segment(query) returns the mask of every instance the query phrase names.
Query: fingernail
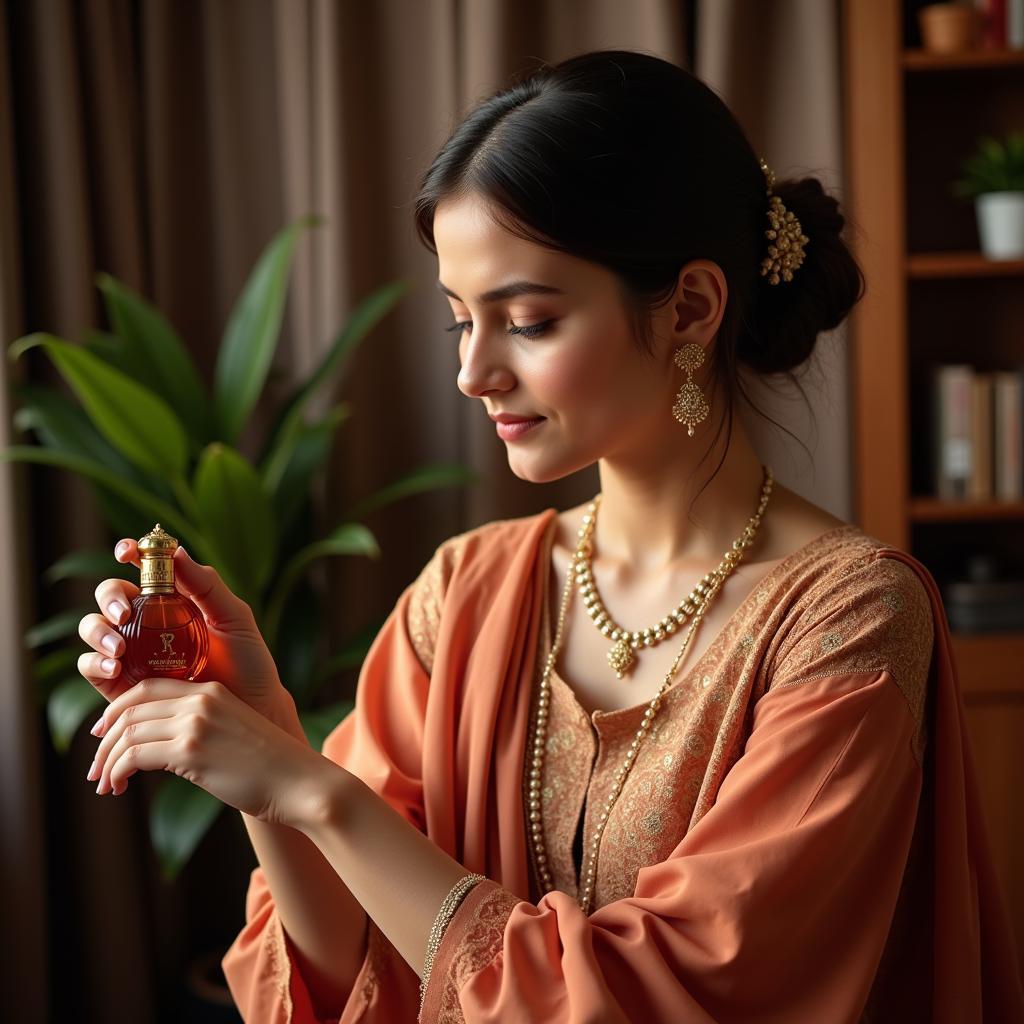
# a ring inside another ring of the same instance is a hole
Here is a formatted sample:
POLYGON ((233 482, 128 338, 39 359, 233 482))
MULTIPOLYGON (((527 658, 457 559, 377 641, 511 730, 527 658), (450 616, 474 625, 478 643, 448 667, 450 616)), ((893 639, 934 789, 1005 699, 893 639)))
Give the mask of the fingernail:
POLYGON ((117 544, 115 548, 115 555, 120 556, 128 550, 129 546, 128 542, 122 541, 117 544))
POLYGON ((185 557, 190 559, 190 556, 184 546, 179 546, 185 557))
POLYGON ((117 637, 112 634, 106 634, 101 641, 103 647, 111 654, 116 654, 118 645, 117 637))
POLYGON ((96 793, 99 794, 103 783, 102 782, 102 777, 96 788, 96 793))
POLYGON ((108 612, 114 620, 115 622, 119 622, 124 614, 127 610, 125 606, 119 601, 113 601, 108 606, 108 612))
POLYGON ((94 736, 99 736, 101 733, 104 720, 102 716, 93 725, 89 732, 94 736))
POLYGON ((96 759, 93 759, 92 763, 86 776, 87 781, 94 781, 94 774, 96 770, 97 764, 96 759))
POLYGON ((117 662, 113 659, 102 659, 101 667, 104 672, 108 674, 112 674, 116 668, 117 662))

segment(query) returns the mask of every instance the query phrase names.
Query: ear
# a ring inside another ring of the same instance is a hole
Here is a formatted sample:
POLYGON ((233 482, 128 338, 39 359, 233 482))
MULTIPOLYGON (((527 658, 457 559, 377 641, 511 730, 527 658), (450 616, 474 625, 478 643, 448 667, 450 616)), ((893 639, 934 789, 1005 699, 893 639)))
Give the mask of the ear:
POLYGON ((662 336, 666 338, 672 351, 687 343, 697 343, 706 349, 717 333, 724 314, 728 297, 728 285, 724 274, 719 265, 705 258, 687 262, 680 270, 675 293, 663 312, 662 336))

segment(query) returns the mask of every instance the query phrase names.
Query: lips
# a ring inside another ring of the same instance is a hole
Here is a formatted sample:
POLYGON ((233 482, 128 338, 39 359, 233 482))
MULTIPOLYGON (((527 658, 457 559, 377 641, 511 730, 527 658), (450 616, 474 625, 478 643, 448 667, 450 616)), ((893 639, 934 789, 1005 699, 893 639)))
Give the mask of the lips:
POLYGON ((511 422, 496 422, 496 429, 498 436, 505 440, 516 440, 533 430, 545 421, 544 416, 531 419, 521 419, 511 422))

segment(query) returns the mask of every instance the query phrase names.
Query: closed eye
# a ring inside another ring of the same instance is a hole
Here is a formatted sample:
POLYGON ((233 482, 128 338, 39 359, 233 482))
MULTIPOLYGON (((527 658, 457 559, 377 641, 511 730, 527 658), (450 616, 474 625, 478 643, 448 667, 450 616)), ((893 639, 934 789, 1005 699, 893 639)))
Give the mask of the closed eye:
MULTIPOLYGON (((549 320, 533 325, 518 326, 514 324, 510 324, 507 330, 507 334, 520 335, 528 337, 535 337, 544 333, 555 320, 550 318, 549 320)), ((449 332, 456 331, 462 331, 467 328, 472 328, 472 321, 466 321, 455 323, 444 329, 449 332)))

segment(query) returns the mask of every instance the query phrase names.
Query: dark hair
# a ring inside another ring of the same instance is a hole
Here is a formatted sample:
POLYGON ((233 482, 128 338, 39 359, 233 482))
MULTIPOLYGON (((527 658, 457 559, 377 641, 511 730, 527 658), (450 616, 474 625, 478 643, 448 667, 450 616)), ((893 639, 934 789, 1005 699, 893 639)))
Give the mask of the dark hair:
POLYGON ((422 178, 415 202, 416 229, 423 243, 436 254, 432 221, 440 201, 475 194, 488 201, 498 222, 517 237, 602 265, 617 274, 638 349, 649 356, 653 351, 649 314, 674 294, 680 268, 692 259, 706 258, 721 266, 730 290, 710 368, 728 381, 728 423, 731 437, 733 388, 743 391, 737 361, 762 374, 786 374, 800 387, 792 371, 810 357, 819 333, 837 326, 864 293, 864 276, 840 235, 845 222, 836 202, 814 177, 776 181, 773 190, 799 220, 807 241, 804 261, 790 280, 772 286, 759 270, 767 251, 767 181, 757 156, 731 111, 712 89, 685 69, 648 53, 601 49, 541 67, 481 102, 457 125, 422 178))

